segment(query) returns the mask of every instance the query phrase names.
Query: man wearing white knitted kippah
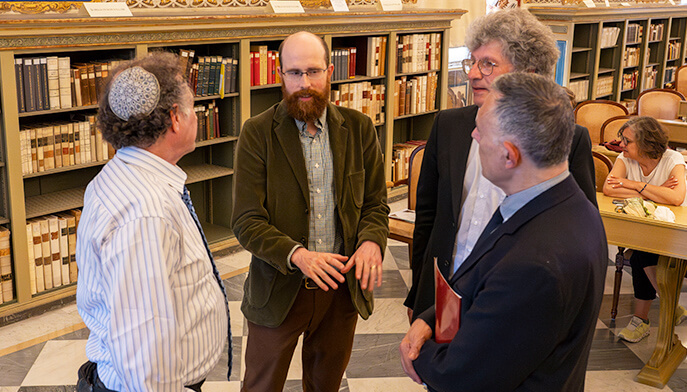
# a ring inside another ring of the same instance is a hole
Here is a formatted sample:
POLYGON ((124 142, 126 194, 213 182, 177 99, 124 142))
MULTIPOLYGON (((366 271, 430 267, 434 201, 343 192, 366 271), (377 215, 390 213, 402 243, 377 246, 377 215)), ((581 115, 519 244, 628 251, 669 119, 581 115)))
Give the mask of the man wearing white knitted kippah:
MULTIPOLYGON (((128 63, 115 70, 101 97, 98 120, 104 138, 117 149, 116 155, 89 184, 84 197, 84 208, 78 229, 77 260, 79 271, 77 302, 79 313, 90 331, 86 352, 89 361, 79 370, 78 391, 200 391, 204 380, 223 354, 229 331, 228 310, 223 286, 184 184, 187 176, 177 163, 184 155, 194 150, 197 131, 197 118, 193 109, 193 96, 182 75, 177 57, 169 53, 157 53, 146 58, 128 63)), ((231 362, 231 342, 229 338, 229 358, 231 362)))

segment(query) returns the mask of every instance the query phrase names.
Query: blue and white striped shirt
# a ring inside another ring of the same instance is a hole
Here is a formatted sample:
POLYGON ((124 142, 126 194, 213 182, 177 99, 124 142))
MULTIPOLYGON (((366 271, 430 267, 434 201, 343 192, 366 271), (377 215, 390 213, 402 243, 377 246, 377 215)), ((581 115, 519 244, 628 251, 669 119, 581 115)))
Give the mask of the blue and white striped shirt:
POLYGON ((121 148, 89 185, 86 191, 82 216, 79 224, 76 255, 79 272, 77 291, 77 308, 90 333, 86 348, 87 358, 98 365, 98 375, 107 388, 119 391, 184 391, 184 385, 191 385, 204 379, 220 358, 227 338, 228 318, 224 297, 213 274, 212 267, 200 233, 181 198, 186 177, 183 170, 144 150, 134 147, 121 148))

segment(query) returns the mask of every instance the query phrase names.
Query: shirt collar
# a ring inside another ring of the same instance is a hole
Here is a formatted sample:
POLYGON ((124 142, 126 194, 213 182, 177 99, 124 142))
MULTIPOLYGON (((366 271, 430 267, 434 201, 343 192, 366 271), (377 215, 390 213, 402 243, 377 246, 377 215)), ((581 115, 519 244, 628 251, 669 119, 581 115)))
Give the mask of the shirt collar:
MULTIPOLYGON (((327 115, 327 109, 326 106, 322 114, 319 118, 315 120, 314 124, 318 128, 318 132, 323 131, 326 129, 325 127, 327 115)), ((298 119, 294 119, 297 127, 302 135, 306 134, 307 128, 307 123, 298 119)))
POLYGON ((500 207, 500 211, 503 217, 504 222, 514 215, 517 211, 526 205, 530 201, 545 191, 561 182, 571 174, 566 169, 564 172, 550 179, 512 195, 506 197, 503 201, 500 207))
POLYGON ((187 177, 187 175, 179 166, 171 164, 160 157, 144 149, 133 146, 127 146, 117 150, 116 156, 126 164, 135 166, 143 170, 148 172, 157 179, 168 184, 181 194, 183 191, 187 177))

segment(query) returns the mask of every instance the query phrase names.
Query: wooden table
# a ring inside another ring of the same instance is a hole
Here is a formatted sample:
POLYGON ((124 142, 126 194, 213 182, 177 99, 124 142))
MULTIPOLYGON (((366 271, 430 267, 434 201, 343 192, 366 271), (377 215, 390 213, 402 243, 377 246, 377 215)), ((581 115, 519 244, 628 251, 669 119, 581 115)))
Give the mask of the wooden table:
POLYGON ((605 196, 601 193, 597 193, 597 199, 607 238, 609 244, 655 253, 660 255, 657 267, 657 280, 660 299, 660 312, 657 342, 652 356, 637 376, 638 382, 660 388, 664 386, 687 355, 687 350, 674 332, 674 319, 680 292, 687 267, 687 207, 668 206, 676 214, 676 223, 661 222, 645 218, 639 218, 615 212, 615 207, 612 202, 614 198, 605 196))

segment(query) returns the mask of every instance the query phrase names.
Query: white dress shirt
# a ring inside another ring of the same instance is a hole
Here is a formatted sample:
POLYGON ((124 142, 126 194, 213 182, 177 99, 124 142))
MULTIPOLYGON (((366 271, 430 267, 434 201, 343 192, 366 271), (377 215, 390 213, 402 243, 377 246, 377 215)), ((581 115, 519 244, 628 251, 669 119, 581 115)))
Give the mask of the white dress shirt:
POLYGON ((98 375, 107 388, 119 391, 184 391, 184 385, 191 385, 204 379, 220 358, 227 338, 228 320, 224 296, 213 274, 211 263, 199 231, 181 197, 186 176, 183 170, 144 150, 132 146, 121 149, 88 186, 85 196, 83 213, 78 227, 77 256, 79 275, 77 290, 77 308, 90 333, 86 348, 87 358, 97 364, 98 375))
POLYGON ((464 198, 459 219, 460 223, 454 248, 454 258, 451 273, 455 273, 471 252, 473 248, 497 207, 498 207, 505 197, 505 193, 493 184, 482 175, 481 165, 479 155, 479 144, 472 139, 464 180, 463 189, 464 198))

